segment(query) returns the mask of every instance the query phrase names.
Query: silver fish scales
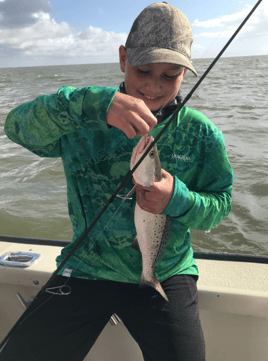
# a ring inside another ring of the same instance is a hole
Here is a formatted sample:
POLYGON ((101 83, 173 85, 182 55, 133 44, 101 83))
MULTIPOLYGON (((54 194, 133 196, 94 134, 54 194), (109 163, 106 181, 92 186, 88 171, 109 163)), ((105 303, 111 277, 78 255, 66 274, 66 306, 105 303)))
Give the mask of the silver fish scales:
MULTIPOLYGON (((171 223, 170 217, 168 215, 160 214, 153 214, 141 209, 136 202, 134 215, 135 225, 137 235, 132 244, 133 248, 141 252, 142 256, 142 265, 143 267, 140 282, 140 287, 150 286, 154 288, 168 301, 167 297, 155 273, 155 265, 160 263, 162 259, 170 237, 171 223)), ((162 178, 160 161, 156 143, 149 153, 133 174, 135 181, 139 184, 148 187, 152 185, 154 181, 160 181, 162 178)), ((133 150, 132 154, 130 168, 131 166, 131 170, 155 138, 147 135, 141 138, 137 145, 133 150)))

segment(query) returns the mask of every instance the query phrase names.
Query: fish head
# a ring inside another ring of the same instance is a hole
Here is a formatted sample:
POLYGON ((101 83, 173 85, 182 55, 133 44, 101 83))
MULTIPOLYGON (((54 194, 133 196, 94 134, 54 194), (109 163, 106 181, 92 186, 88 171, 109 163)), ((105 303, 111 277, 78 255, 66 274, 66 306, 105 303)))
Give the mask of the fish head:
MULTIPOLYGON (((139 184, 147 187, 152 186, 155 179, 161 180, 161 166, 157 149, 157 145, 155 144, 139 166, 138 167, 133 174, 135 181, 139 184)), ((131 170, 140 159, 154 140, 153 136, 144 135, 140 140, 137 145, 133 149, 130 165, 131 170)))

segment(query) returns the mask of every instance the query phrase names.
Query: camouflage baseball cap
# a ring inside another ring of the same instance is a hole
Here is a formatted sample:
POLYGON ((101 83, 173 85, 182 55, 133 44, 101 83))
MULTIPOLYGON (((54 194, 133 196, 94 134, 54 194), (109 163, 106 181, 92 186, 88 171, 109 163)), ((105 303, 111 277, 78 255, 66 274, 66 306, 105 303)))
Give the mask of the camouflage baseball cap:
POLYGON ((197 74, 191 62, 191 45, 193 41, 192 29, 190 23, 185 15, 178 9, 170 5, 165 0, 161 3, 155 3, 145 8, 136 19, 133 24, 129 34, 125 45, 127 54, 127 59, 130 65, 135 66, 140 66, 148 64, 163 62, 168 63, 177 64, 185 67, 192 71, 196 76, 197 74))

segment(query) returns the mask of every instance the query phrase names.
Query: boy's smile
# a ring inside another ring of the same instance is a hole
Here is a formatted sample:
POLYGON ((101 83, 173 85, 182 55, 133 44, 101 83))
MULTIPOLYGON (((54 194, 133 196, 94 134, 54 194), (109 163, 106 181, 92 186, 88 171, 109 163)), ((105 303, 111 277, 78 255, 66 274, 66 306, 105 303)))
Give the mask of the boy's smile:
POLYGON ((151 111, 155 111, 171 103, 175 98, 178 92, 184 76, 187 70, 187 69, 175 64, 163 63, 158 63, 135 67, 131 66, 127 61, 127 56, 125 48, 122 45, 119 49, 121 70, 125 73, 125 86, 127 94, 143 100, 147 106, 151 111))

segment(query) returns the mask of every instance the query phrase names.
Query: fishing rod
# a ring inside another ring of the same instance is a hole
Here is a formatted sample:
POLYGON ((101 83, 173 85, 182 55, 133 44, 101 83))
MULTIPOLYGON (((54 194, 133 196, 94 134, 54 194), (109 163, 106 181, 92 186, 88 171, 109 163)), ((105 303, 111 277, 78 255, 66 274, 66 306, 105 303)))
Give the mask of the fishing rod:
POLYGON ((69 259, 85 238, 112 202, 113 202, 117 195, 131 177, 141 163, 168 127, 178 114, 181 109, 187 102, 204 79, 239 32, 263 0, 258 0, 258 1, 229 40, 198 81, 182 102, 179 105, 167 123, 159 133, 140 159, 132 169, 128 173, 120 185, 109 199, 106 204, 90 225, 85 231, 71 250, 47 282, 38 293, 33 301, 18 320, 0 344, 0 351, 11 336, 23 321, 34 311, 34 307, 40 297, 46 290, 69 259))

